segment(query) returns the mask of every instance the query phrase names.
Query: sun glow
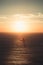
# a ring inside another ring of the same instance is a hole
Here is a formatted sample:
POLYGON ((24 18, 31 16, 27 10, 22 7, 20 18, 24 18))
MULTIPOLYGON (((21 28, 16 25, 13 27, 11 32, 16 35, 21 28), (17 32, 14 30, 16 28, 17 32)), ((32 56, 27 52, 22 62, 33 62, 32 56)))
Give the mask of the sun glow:
POLYGON ((12 21, 10 25, 10 31, 13 32, 21 33, 25 33, 30 31, 30 23, 25 19, 23 15, 16 15, 15 20, 12 21))
POLYGON ((15 24, 15 31, 18 32, 25 32, 26 30, 26 25, 24 21, 17 21, 15 24))

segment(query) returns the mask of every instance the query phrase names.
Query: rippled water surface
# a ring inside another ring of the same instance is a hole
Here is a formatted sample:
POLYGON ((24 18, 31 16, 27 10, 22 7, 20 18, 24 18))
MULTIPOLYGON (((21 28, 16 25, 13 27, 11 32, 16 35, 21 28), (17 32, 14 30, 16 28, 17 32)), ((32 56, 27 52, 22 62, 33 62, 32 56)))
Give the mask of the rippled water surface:
POLYGON ((36 34, 23 34, 19 35, 15 34, 17 35, 13 34, 8 34, 0 33, 0 65, 39 65, 37 64, 42 65, 43 65, 43 34, 42 33, 38 34, 34 33, 36 34), (24 43, 22 39, 24 38, 24 43))

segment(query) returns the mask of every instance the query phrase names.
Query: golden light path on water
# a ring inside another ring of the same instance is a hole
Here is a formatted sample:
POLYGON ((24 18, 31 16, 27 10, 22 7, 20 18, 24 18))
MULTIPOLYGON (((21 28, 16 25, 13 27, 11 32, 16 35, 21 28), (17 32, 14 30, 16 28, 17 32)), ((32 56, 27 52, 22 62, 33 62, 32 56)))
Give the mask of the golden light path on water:
POLYGON ((14 47, 12 47, 9 57, 8 57, 8 62, 7 62, 8 64, 15 64, 16 65, 16 64, 19 64, 22 65, 22 64, 30 64, 31 63, 31 56, 32 54, 30 54, 30 52, 31 51, 30 48, 28 48, 24 46, 24 43, 22 41, 20 41, 20 39, 22 36, 17 37, 17 39, 15 40, 15 44, 14 47), (9 60, 9 59, 11 59, 9 60), (11 61, 10 61, 11 60, 11 61))

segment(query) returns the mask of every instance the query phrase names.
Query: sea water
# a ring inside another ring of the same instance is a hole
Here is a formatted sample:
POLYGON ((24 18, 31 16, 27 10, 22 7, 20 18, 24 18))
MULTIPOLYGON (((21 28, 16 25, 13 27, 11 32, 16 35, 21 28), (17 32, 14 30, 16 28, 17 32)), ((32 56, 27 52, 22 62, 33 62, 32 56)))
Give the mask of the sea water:
POLYGON ((39 65, 37 64, 42 65, 43 63, 43 33, 35 33, 21 34, 17 34, 11 33, 13 34, 9 33, 0 33, 0 65, 39 65), (24 38, 24 43, 23 41, 24 38))

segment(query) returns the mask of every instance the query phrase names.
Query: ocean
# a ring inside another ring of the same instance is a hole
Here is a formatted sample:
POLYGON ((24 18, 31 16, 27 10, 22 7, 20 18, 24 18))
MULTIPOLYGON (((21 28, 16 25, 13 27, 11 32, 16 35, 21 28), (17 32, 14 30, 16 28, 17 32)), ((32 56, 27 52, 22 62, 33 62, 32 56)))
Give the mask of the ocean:
POLYGON ((43 33, 24 33, 26 34, 22 33, 20 34, 14 33, 0 33, 0 65, 43 65, 43 33))

